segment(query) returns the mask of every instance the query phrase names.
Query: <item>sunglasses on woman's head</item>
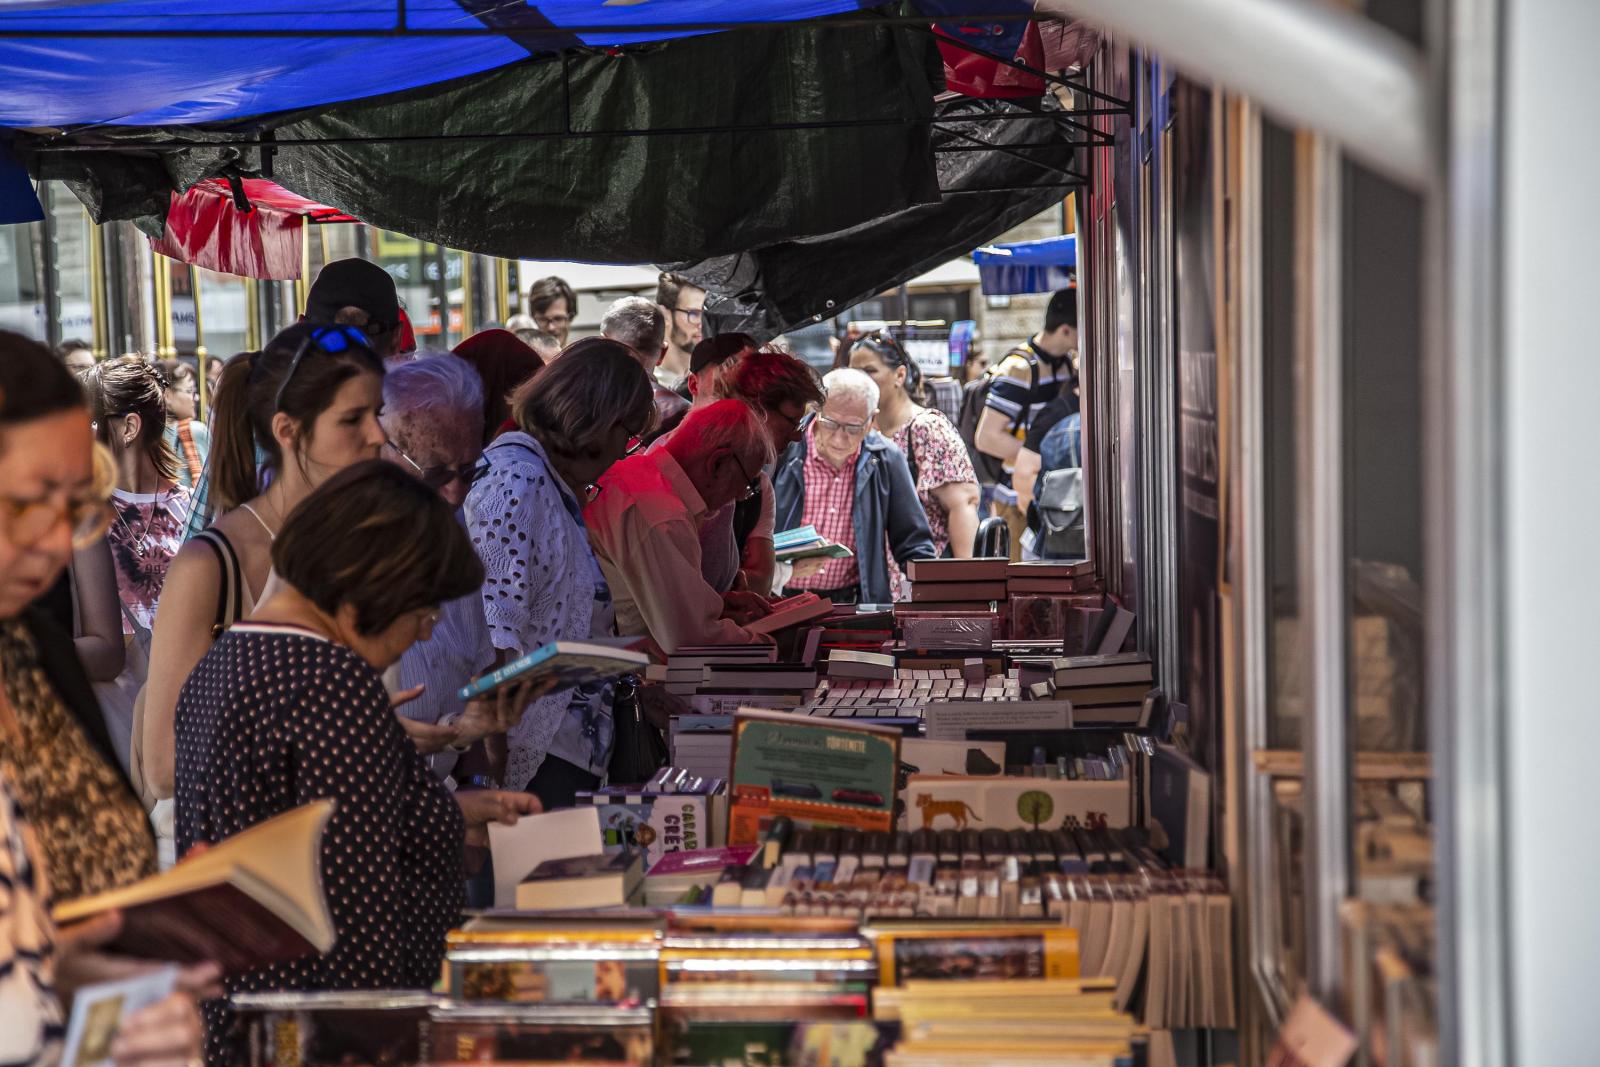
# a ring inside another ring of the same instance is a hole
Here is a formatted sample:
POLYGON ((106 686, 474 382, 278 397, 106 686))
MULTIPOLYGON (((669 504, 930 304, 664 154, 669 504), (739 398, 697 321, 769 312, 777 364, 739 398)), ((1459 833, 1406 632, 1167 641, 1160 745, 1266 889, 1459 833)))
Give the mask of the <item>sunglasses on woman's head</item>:
POLYGON ((364 331, 357 326, 344 325, 317 327, 311 330, 298 347, 276 392, 274 400, 274 411, 282 410, 282 403, 285 392, 305 355, 314 347, 326 354, 339 355, 356 350, 373 351, 369 339, 364 331))

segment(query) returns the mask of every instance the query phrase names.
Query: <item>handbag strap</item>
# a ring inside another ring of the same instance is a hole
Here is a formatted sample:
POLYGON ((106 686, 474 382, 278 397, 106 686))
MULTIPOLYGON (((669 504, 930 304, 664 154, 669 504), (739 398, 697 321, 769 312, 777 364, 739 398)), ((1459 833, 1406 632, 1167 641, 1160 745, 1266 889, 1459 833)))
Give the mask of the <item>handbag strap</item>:
POLYGON ((195 539, 206 543, 216 556, 220 574, 217 605, 214 613, 213 641, 243 615, 243 581, 242 568, 233 546, 222 532, 212 527, 200 532, 195 539))

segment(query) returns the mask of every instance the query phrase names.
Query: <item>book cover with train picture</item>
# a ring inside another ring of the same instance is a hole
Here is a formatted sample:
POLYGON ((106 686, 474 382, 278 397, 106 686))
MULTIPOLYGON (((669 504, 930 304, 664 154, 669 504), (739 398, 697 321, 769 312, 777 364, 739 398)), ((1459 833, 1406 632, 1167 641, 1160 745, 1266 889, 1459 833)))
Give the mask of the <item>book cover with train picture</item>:
POLYGON ((829 826, 885 831, 892 827, 900 734, 894 730, 741 708, 735 720, 728 844, 755 844, 766 826, 779 815, 790 817, 798 827, 829 826))

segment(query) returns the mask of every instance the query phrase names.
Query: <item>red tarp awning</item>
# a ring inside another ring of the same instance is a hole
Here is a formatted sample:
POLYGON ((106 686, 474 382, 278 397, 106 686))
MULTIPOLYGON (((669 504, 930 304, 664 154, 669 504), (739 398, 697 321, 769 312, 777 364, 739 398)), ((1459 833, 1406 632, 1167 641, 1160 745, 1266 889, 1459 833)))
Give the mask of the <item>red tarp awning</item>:
POLYGON ((269 181, 247 178, 241 183, 251 210, 243 213, 235 205, 231 189, 224 179, 212 179, 197 184, 182 194, 173 194, 163 239, 151 242, 155 252, 217 272, 267 280, 299 279, 302 267, 302 227, 308 219, 318 223, 357 222, 356 218, 339 210, 305 199, 269 181))

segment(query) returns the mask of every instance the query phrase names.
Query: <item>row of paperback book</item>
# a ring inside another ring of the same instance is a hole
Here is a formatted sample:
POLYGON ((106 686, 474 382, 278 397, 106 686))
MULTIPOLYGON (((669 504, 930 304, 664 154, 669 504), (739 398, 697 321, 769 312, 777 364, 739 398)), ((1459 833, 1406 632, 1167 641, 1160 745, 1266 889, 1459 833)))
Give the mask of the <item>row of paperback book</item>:
POLYGON ((1056 922, 940 923, 732 916, 693 912, 573 912, 540 916, 490 912, 450 935, 444 984, 435 994, 264 994, 233 997, 249 1032, 253 1067, 343 1063, 516 1062, 615 1064, 829 1064, 838 1067, 937 1067, 944 1064, 1074 1064, 1137 1067, 1153 1063, 1151 1031, 1118 1006, 1115 980, 1081 975, 1078 933, 1056 922))

